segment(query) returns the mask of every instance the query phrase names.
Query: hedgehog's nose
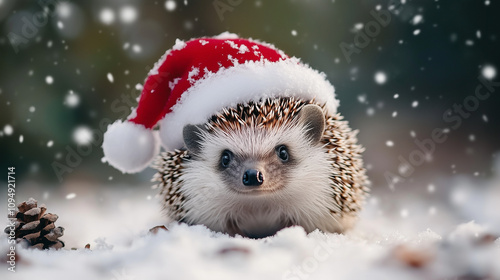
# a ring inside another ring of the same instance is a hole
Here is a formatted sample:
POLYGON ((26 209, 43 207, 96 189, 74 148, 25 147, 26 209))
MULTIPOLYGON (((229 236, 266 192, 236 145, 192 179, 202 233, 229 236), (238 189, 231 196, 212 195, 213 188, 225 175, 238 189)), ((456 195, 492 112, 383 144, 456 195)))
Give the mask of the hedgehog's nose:
POLYGON ((246 186, 261 186, 264 180, 263 174, 259 171, 254 169, 250 169, 246 171, 245 172, 243 176, 243 184, 246 186))

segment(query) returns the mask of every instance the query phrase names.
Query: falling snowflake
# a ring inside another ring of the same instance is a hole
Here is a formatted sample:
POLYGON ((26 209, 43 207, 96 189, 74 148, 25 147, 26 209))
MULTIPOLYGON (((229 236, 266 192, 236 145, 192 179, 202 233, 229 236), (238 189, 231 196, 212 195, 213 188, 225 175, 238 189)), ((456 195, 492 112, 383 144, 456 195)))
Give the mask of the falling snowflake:
POLYGON ((496 69, 491 65, 486 65, 482 67, 482 71, 481 72, 483 76, 487 79, 492 80, 496 75, 496 69))
POLYGON ((387 147, 393 147, 394 146, 394 142, 390 140, 387 140, 385 144, 386 144, 387 147))
POLYGON ((5 125, 3 130, 5 135, 9 136, 13 134, 13 127, 11 125, 7 124, 8 125, 5 125))
POLYGON ((84 126, 80 126, 75 129, 73 133, 73 140, 79 145, 88 145, 93 139, 92 135, 92 131, 88 127, 84 126))
POLYGON ((418 107, 419 103, 419 102, 415 100, 415 101, 412 102, 411 106, 414 108, 418 107))
POLYGON ((364 103, 367 101, 367 98, 365 94, 361 94, 363 95, 358 95, 357 100, 361 103, 363 104, 364 103))
POLYGON ((291 33, 292 36, 297 36, 297 34, 298 34, 296 30, 292 30, 291 33))
POLYGON ((108 25, 113 23, 115 19, 115 15, 114 11, 108 8, 103 8, 105 9, 102 9, 99 15, 101 22, 107 25, 108 25))
POLYGON ((165 7, 167 10, 167 11, 171 12, 175 10, 176 8, 176 2, 173 0, 167 0, 165 3, 165 7))
POLYGON ((125 6, 120 9, 120 20, 125 23, 131 23, 137 20, 137 15, 138 14, 136 8, 135 8, 131 6, 125 6))
POLYGON ((51 140, 47 142, 47 147, 49 147, 49 148, 53 146, 54 142, 51 140))
POLYGON ((419 29, 417 29, 413 31, 413 35, 415 35, 415 36, 420 34, 421 30, 419 29))
POLYGON ((379 71, 375 73, 374 79, 377 84, 381 85, 386 83, 387 77, 385 73, 381 71, 379 71))
POLYGON ((369 107, 366 112, 368 116, 373 116, 375 113, 375 109, 371 107, 369 107))
POLYGON ((76 194, 74 193, 70 193, 66 195, 66 199, 70 200, 75 198, 76 196, 76 194))
POLYGON ((65 2, 61 2, 57 5, 56 10, 56 12, 59 17, 62 18, 68 18, 71 16, 72 10, 71 6, 69 3, 65 2))
POLYGON ((79 102, 80 104, 80 99, 79 95, 78 95, 71 90, 70 90, 68 94, 66 95, 64 103, 67 106, 72 108, 78 106, 79 102))
POLYGON ((415 25, 416 25, 422 22, 423 16, 419 14, 418 14, 414 16, 412 20, 412 24, 415 25))
POLYGON ((21 135, 19 137, 19 143, 23 143, 24 139, 24 137, 25 136, 21 135))
POLYGON ((114 82, 114 78, 112 74, 111 73, 107 73, 107 78, 110 83, 113 83, 114 82))
POLYGON ((51 85, 53 82, 53 77, 51 76, 46 76, 45 81, 47 84, 51 85))
POLYGON ((30 106, 29 111, 30 112, 32 113, 35 112, 36 108, 34 106, 30 106))
POLYGON ((140 45, 136 44, 135 43, 132 47, 133 52, 138 53, 140 53, 142 51, 142 47, 140 45))

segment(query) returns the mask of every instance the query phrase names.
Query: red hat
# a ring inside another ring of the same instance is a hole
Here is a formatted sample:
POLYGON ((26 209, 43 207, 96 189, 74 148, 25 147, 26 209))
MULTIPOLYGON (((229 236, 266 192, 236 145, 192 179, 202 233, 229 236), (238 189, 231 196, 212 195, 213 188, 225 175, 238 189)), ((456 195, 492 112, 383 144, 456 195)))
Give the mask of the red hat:
POLYGON ((206 122, 209 117, 226 107, 270 97, 295 97, 309 100, 314 99, 321 104, 325 104, 328 113, 335 114, 338 106, 334 93, 334 87, 326 80, 326 76, 301 63, 299 59, 285 55, 282 51, 269 44, 247 39, 241 39, 227 32, 215 37, 194 39, 187 42, 177 40, 175 46, 165 53, 150 72, 143 87, 138 106, 124 122, 120 120, 110 125, 104 136, 103 149, 106 161, 126 174, 140 171, 147 167, 159 152, 160 144, 167 150, 180 149, 184 147, 182 132, 184 126, 188 124, 198 124, 206 122), (153 128, 156 124, 160 125, 159 135, 153 128))

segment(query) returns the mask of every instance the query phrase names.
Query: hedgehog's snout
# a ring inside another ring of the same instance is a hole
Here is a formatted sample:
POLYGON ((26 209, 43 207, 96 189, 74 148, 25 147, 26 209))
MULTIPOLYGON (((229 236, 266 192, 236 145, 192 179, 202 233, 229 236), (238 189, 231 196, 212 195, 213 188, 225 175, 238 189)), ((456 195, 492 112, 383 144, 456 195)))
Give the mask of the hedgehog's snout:
POLYGON ((263 184, 264 180, 264 178, 263 173, 255 169, 249 169, 244 172, 242 180, 243 184, 248 187, 257 187, 263 184))

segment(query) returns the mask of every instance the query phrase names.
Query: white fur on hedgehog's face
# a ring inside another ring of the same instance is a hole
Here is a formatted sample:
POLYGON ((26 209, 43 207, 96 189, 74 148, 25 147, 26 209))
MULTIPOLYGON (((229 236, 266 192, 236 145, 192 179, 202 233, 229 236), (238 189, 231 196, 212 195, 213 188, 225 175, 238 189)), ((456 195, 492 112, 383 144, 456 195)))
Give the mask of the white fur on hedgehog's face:
POLYGON ((282 126, 268 127, 244 125, 233 131, 216 130, 209 132, 199 126, 185 129, 185 142, 189 150, 193 152, 193 159, 186 163, 182 178, 184 182, 182 191, 186 197, 186 208, 191 210, 185 217, 190 223, 202 223, 215 230, 226 231, 229 219, 241 228, 246 227, 241 224, 253 220, 257 227, 275 226, 280 227, 292 224, 299 224, 307 228, 309 222, 312 229, 318 226, 313 218, 328 215, 325 210, 334 208, 330 193, 329 177, 332 173, 327 155, 321 145, 320 141, 324 126, 324 116, 317 105, 307 105, 314 106, 307 115, 301 113, 292 121, 282 126))

